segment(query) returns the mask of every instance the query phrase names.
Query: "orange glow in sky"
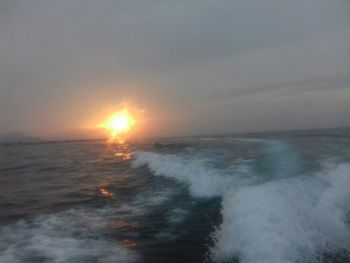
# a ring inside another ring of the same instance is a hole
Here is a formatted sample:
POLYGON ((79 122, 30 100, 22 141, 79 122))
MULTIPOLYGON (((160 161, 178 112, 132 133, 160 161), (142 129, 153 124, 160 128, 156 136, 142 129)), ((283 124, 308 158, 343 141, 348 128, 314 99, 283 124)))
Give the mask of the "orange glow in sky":
POLYGON ((123 110, 116 112, 112 113, 107 119, 100 124, 99 123, 98 127, 106 129, 109 133, 111 137, 111 139, 113 139, 119 136, 126 135, 135 124, 136 122, 134 118, 132 116, 127 108, 124 108, 123 110))

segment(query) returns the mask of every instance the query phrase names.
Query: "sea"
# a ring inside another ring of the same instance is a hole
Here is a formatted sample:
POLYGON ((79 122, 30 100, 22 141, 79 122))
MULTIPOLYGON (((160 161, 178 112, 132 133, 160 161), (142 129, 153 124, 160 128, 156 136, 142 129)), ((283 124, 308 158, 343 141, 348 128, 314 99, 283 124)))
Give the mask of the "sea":
POLYGON ((0 263, 75 263, 178 262, 297 263, 350 263, 350 135, 341 131, 333 132, 317 132, 299 131, 232 135, 167 138, 119 143, 109 143, 105 141, 78 141, 4 144, 0 146, 0 263))

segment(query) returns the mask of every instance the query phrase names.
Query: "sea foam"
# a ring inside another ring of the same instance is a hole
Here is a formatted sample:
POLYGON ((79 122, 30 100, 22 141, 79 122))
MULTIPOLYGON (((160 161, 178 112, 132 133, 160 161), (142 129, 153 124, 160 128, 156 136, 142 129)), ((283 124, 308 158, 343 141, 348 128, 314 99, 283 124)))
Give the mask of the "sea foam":
POLYGON ((212 258, 216 261, 225 261, 237 258, 244 263, 262 262, 275 263, 310 262, 317 261, 322 253, 332 252, 341 249, 347 249, 350 245, 350 234, 347 222, 350 200, 350 164, 343 164, 313 175, 305 175, 291 176, 298 171, 293 163, 297 161, 295 157, 286 146, 274 142, 271 144, 267 143, 264 149, 266 155, 274 157, 272 164, 276 161, 275 170, 281 171, 289 176, 273 176, 274 180, 259 181, 250 169, 245 166, 237 165, 230 169, 214 169, 207 166, 204 160, 197 159, 193 160, 187 156, 146 152, 138 152, 134 154, 133 167, 147 166, 150 171, 155 175, 170 177, 187 184, 191 193, 198 197, 222 197, 222 211, 223 221, 214 234, 215 246, 211 248, 212 258), (291 163, 278 169, 278 165, 285 161, 280 155, 285 155, 291 157, 291 163))
POLYGON ((138 152, 134 154, 134 159, 132 163, 132 167, 137 168, 146 165, 154 175, 163 176, 173 178, 188 185, 192 194, 199 197, 208 197, 221 196, 228 191, 239 186, 244 181, 243 177, 247 174, 249 174, 242 165, 238 165, 235 169, 239 169, 241 177, 233 177, 221 170, 208 167, 203 160, 199 159, 190 160, 182 156, 169 154, 167 155, 149 152, 138 152))
POLYGON ((346 214, 349 209, 350 191, 349 165, 341 165, 334 170, 308 178, 295 178, 283 179, 255 186, 248 187, 236 192, 228 192, 223 198, 223 223, 215 234, 216 245, 212 250, 214 257, 219 260, 228 259, 236 255, 244 263, 257 262, 281 263, 288 262, 313 262, 321 253, 349 247, 350 234, 348 225, 346 223, 346 214))
POLYGON ((126 248, 111 240, 106 239, 101 234, 107 223, 104 217, 108 217, 108 211, 100 210, 96 211, 78 210, 70 210, 65 212, 49 215, 41 216, 35 219, 28 221, 20 221, 14 224, 4 227, 0 232, 0 263, 46 262, 59 263, 79 262, 118 263, 134 262, 137 256, 126 248))

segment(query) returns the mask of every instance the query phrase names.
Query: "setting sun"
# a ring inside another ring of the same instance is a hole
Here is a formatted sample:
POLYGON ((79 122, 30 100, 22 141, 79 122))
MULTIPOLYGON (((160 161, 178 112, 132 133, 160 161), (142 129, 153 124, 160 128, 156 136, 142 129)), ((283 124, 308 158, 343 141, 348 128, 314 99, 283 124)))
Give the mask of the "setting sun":
POLYGON ((112 138, 121 135, 125 134, 134 126, 135 122, 134 118, 131 115, 128 109, 124 109, 120 111, 113 113, 103 122, 99 125, 98 126, 107 130, 110 134, 112 138))

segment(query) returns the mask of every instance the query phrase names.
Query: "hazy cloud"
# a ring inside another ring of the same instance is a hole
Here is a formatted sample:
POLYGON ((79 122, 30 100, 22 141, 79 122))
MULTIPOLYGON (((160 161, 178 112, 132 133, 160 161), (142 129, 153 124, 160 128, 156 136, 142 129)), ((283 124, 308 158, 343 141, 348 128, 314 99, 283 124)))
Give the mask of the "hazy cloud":
POLYGON ((272 125, 263 122, 256 112, 263 112, 276 120, 275 128, 303 128, 307 124, 311 127, 319 126, 350 125, 348 118, 323 118, 322 106, 332 104, 334 109, 334 115, 341 116, 350 112, 349 105, 343 98, 350 99, 347 89, 349 85, 348 70, 350 66, 350 3, 345 0, 278 1, 274 0, 261 1, 227 0, 159 1, 65 0, 59 1, 35 0, 31 1, 15 0, 0 2, 0 127, 3 132, 15 130, 34 131, 69 129, 86 115, 91 115, 99 108, 127 99, 146 108, 158 123, 164 123, 165 128, 158 133, 199 133, 203 130, 215 132, 224 130, 257 130, 268 129, 272 125), (310 112, 310 120, 297 122, 292 125, 282 124, 286 114, 292 114, 301 96, 310 91, 318 91, 319 107, 302 105, 304 112, 310 112), (318 109, 320 116, 318 123, 312 123, 318 109), (245 111, 244 118, 232 116, 233 110, 237 115, 245 111), (263 106, 255 100, 264 100, 263 106), (276 107, 284 107, 283 111, 276 110, 276 107), (267 99, 272 93, 274 98, 267 99))

